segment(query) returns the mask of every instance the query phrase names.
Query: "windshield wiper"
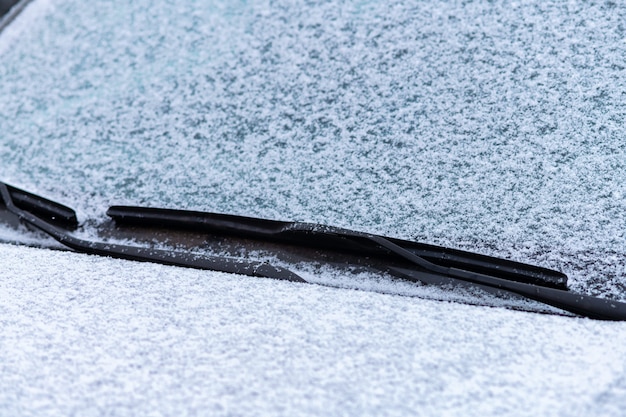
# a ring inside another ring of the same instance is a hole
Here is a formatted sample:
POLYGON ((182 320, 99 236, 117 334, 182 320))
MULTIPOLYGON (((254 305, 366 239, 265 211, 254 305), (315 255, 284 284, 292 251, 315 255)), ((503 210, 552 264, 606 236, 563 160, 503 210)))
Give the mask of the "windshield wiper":
POLYGON ((0 182, 0 220, 14 224, 21 222, 43 231, 70 249, 80 252, 138 261, 156 262, 165 264, 301 282, 308 282, 290 270, 259 261, 251 262, 241 260, 242 253, 251 254, 255 253, 270 254, 283 263, 294 264, 305 261, 356 267, 386 273, 405 280, 434 284, 474 286, 490 291, 510 293, 544 303, 578 315, 605 320, 626 320, 626 304, 567 291, 567 276, 557 271, 521 263, 458 250, 317 224, 278 221, 223 214, 167 209, 121 206, 113 206, 106 212, 113 220, 99 226, 100 235, 149 243, 155 241, 175 246, 198 247, 221 255, 207 256, 191 251, 155 249, 139 246, 122 245, 78 239, 70 234, 78 225, 74 211, 67 207, 0 182))
POLYGON ((0 182, 0 194, 6 212, 13 215, 20 221, 44 232, 65 246, 78 252, 130 260, 152 262, 169 265, 188 267, 198 269, 214 270, 245 275, 289 280, 299 282, 305 282, 302 278, 282 268, 274 267, 264 262, 247 262, 225 257, 201 256, 194 253, 156 249, 83 240, 75 237, 61 227, 73 228, 77 226, 76 216, 73 210, 59 204, 12 187, 0 182))

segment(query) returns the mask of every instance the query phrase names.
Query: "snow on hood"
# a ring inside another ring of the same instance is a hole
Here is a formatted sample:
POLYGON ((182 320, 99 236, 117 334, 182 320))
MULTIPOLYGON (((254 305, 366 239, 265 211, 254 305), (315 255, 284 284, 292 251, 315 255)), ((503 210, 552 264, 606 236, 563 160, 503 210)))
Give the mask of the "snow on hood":
POLYGON ((625 340, 623 324, 528 313, 315 286, 133 262, 38 249, 0 245, 0 261, 4 268, 0 292, 2 372, 0 412, 6 415, 436 415, 480 416, 491 415, 619 415, 623 409, 625 340))

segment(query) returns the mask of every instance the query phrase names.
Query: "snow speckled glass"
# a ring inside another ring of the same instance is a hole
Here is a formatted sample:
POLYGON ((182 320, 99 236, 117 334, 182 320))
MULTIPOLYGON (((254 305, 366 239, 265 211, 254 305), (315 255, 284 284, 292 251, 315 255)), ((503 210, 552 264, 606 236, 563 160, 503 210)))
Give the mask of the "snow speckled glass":
POLYGON ((0 38, 0 179, 53 197, 77 208, 81 217, 101 217, 109 204, 124 203, 194 209, 327 223, 464 248, 559 268, 572 275, 574 285, 603 278, 603 289, 622 284, 623 263, 610 261, 624 256, 626 240, 626 166, 624 64, 626 56, 625 7, 616 3, 580 4, 556 2, 518 3, 389 1, 384 2, 278 1, 134 1, 99 1, 84 7, 80 1, 37 1, 0 38))

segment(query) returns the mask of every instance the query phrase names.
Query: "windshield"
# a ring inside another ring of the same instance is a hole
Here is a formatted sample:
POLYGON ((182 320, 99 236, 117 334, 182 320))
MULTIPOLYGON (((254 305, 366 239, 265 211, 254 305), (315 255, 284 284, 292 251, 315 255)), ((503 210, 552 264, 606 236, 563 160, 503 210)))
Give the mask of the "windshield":
POLYGON ((77 7, 74 1, 41 1, 28 8, 26 17, 1 36, 0 95, 0 157, 3 179, 26 189, 65 195, 83 218, 101 216, 110 203, 144 204, 335 224, 530 261, 566 270, 579 285, 599 274, 621 287, 620 266, 596 260, 624 255, 626 222, 622 185, 626 182, 626 148, 623 141, 623 96, 608 80, 618 80, 624 51, 619 17, 602 18, 608 11, 601 7, 585 8, 585 19, 599 23, 591 27, 565 17, 578 12, 539 6, 520 9, 476 3, 440 7, 439 3, 315 2, 307 5, 289 2, 193 2, 110 1, 93 8, 77 7), (560 37, 565 30, 573 30, 577 37, 560 37), (529 30, 517 24, 520 19, 533 25, 529 30))

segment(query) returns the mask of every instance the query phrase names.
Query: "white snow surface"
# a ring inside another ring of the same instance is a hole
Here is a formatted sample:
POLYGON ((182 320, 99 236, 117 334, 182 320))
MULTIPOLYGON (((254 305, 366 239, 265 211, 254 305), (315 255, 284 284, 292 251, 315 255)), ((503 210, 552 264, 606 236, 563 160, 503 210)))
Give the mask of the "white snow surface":
MULTIPOLYGON (((577 291, 626 301, 626 4, 609 1, 448 2, 444 1, 122 1, 34 0, 0 35, 0 180, 76 208, 80 218, 101 220, 111 204, 163 206, 329 224, 480 252, 563 270, 577 291)), ((0 244, 0 415, 493 415, 620 416, 626 408, 626 325, 431 300, 438 294, 375 283, 355 286, 391 294, 295 284, 0 244)), ((16 232, 0 228, 0 241, 21 241, 16 232)), ((318 282, 349 282, 322 270, 318 282)))
POLYGON ((626 338, 623 324, 520 312, 339 289, 266 280, 46 250, 1 245, 0 258, 3 269, 0 290, 2 332, 0 336, 1 367, 0 414, 5 415, 359 415, 447 415, 470 416, 501 415, 619 416, 626 404, 624 377, 626 338))

